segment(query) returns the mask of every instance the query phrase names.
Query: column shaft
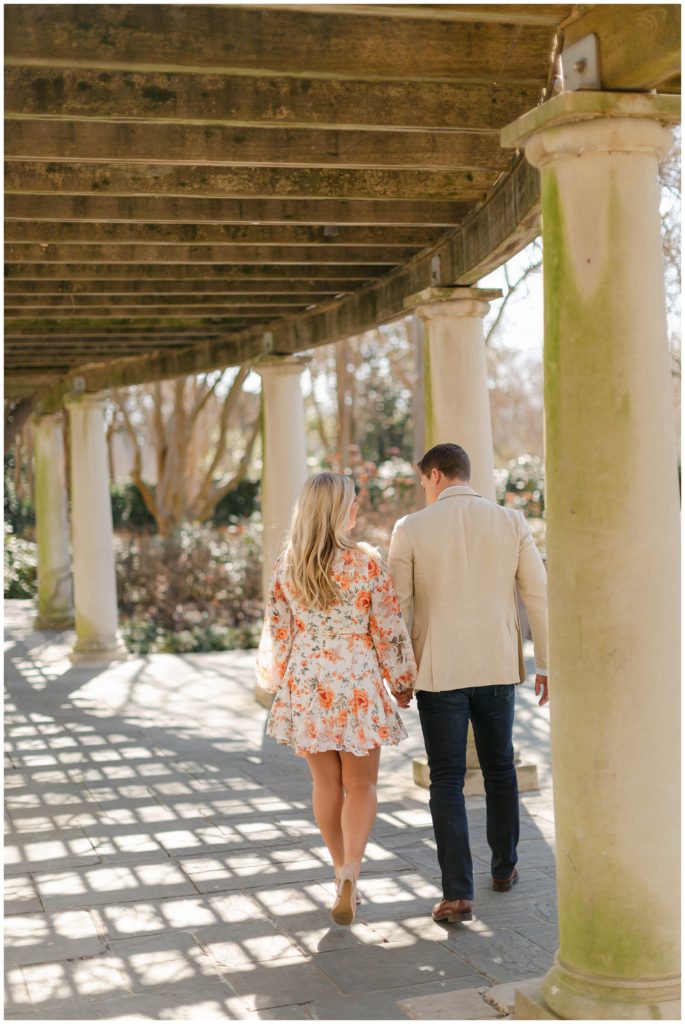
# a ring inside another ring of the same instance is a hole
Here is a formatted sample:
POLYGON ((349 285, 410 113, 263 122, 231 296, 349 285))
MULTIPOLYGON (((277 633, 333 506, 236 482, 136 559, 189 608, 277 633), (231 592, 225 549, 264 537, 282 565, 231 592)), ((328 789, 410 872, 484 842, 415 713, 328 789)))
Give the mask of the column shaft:
POLYGON ((552 751, 556 819, 560 949, 544 987, 546 1003, 564 1019, 672 1017, 677 1013, 679 958, 679 664, 678 494, 660 232, 657 158, 669 148, 669 133, 653 119, 605 117, 541 128, 528 139, 526 154, 542 171, 545 308, 545 386, 552 751))
POLYGON ((424 325, 425 432, 427 449, 438 443, 450 442, 460 444, 469 454, 472 470, 471 483, 476 491, 491 500, 495 500, 494 460, 483 324, 483 319, 489 308, 488 300, 499 296, 501 292, 470 288, 431 289, 406 301, 414 303, 426 296, 416 310, 424 325))
POLYGON ((69 403, 71 443, 72 523, 77 640, 71 657, 75 663, 98 664, 125 657, 126 651, 117 633, 118 621, 112 521, 102 401, 95 397, 87 396, 69 403))
POLYGON ((36 533, 38 564, 38 612, 35 625, 39 629, 63 629, 73 625, 74 620, 69 535, 63 423, 62 413, 33 418, 34 435, 36 498, 36 533))

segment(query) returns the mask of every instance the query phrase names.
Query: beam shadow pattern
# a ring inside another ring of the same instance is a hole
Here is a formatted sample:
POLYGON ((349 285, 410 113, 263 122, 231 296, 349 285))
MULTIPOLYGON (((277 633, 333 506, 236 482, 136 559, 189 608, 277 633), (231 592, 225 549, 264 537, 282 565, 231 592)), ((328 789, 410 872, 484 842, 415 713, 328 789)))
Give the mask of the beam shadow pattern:
MULTIPOLYGON (((491 892, 482 798, 468 799, 476 872, 476 919, 468 925, 440 927, 427 914, 439 891, 439 880, 426 793, 411 784, 411 757, 422 750, 416 712, 404 714, 411 736, 402 748, 385 752, 381 771, 380 812, 368 849, 358 921, 349 930, 332 927, 328 914, 333 892, 328 857, 311 816, 307 766, 264 736, 265 712, 254 703, 252 652, 140 658, 100 671, 72 667, 66 659, 71 634, 33 633, 28 602, 7 602, 6 702, 6 986, 8 1019, 393 1019, 405 1017, 397 1000, 539 976, 549 968, 557 942, 550 792, 524 797, 520 884, 506 897, 491 892)), ((548 740, 527 694, 519 705, 525 732, 516 738, 543 761, 548 740)))

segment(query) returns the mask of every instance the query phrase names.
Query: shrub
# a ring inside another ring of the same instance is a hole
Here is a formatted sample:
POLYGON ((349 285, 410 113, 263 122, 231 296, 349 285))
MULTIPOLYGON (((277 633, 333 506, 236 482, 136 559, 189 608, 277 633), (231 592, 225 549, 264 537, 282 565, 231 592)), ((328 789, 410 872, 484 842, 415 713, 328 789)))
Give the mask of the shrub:
POLYGON ((130 483, 123 485, 112 485, 110 490, 113 524, 115 528, 123 527, 128 528, 134 527, 155 528, 156 526, 154 518, 147 508, 140 491, 134 483, 130 483))
POLYGON ((14 535, 11 525, 5 524, 4 529, 4 598, 19 599, 29 599, 35 597, 37 590, 37 545, 33 542, 14 535))
POLYGON ((255 645, 261 620, 261 525, 255 518, 220 528, 205 526, 185 526, 168 539, 155 535, 120 532, 116 537, 118 592, 123 634, 129 650, 143 654, 151 651, 190 652, 227 649, 255 645))

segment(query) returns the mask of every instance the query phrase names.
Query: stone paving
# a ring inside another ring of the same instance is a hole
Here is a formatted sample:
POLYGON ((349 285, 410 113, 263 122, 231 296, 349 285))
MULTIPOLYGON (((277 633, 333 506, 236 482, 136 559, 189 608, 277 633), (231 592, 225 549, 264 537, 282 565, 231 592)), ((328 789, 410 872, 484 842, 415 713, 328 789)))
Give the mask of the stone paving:
POLYGON ((416 710, 403 713, 411 739, 383 755, 378 818, 368 847, 358 919, 351 928, 338 928, 328 918, 333 892, 327 854, 311 818, 307 765, 264 735, 266 712, 254 702, 253 652, 142 656, 104 670, 73 668, 66 656, 74 635, 33 632, 28 602, 6 602, 6 994, 8 1019, 479 1019, 505 1016, 513 1001, 513 983, 544 974, 557 949, 548 712, 536 705, 530 681, 518 691, 516 740, 523 757, 538 761, 542 790, 522 797, 521 880, 508 895, 490 890, 483 798, 467 799, 476 867, 476 914, 469 924, 439 926, 429 918, 431 903, 441 895, 426 792, 412 784, 411 758, 423 751, 416 710))

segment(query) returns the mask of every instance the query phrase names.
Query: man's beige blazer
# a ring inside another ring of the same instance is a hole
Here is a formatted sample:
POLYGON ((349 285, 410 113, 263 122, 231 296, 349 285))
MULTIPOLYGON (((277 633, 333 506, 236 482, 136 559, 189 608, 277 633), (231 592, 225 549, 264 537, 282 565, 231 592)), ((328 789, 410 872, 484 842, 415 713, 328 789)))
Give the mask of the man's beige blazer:
POLYGON ((547 671, 547 613, 545 568, 522 513, 502 507, 482 497, 468 486, 460 485, 444 489, 434 504, 400 519, 395 525, 390 547, 388 563, 419 666, 416 690, 441 691, 473 686, 513 683, 525 679, 515 585, 520 593, 527 611, 535 648, 536 670, 547 671))

